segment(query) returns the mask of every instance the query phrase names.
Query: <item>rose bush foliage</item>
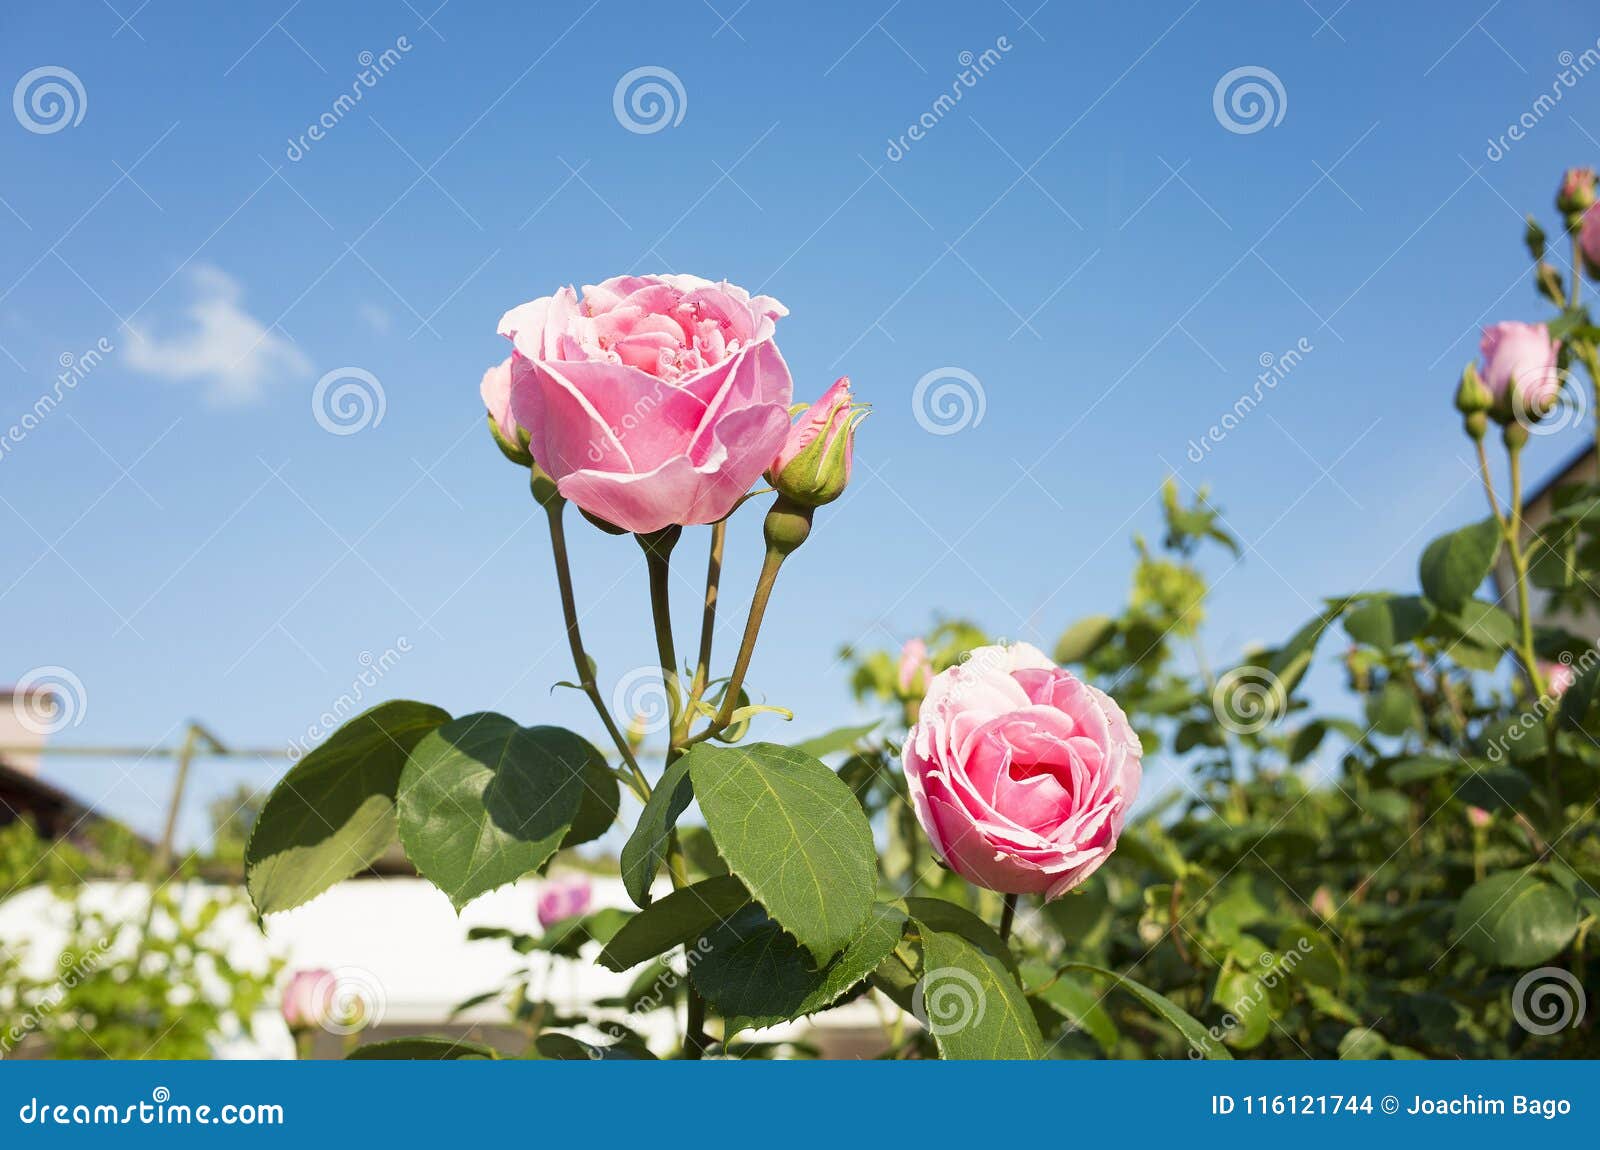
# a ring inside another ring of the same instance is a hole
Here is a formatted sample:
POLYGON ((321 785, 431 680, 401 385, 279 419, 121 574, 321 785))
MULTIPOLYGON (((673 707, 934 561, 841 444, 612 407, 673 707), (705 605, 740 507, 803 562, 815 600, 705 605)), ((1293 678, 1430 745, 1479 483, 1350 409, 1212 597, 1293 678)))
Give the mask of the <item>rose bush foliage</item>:
MULTIPOLYGON (((845 650, 855 694, 881 711, 876 721, 791 745, 752 741, 750 720, 780 708, 751 705, 745 679, 764 613, 812 527, 847 484, 861 411, 843 379, 795 418, 789 372, 774 340, 782 305, 733 286, 685 276, 628 276, 554 293, 506 313, 512 356, 485 375, 481 393, 496 442, 526 473, 547 518, 575 680, 610 739, 603 749, 566 730, 396 700, 361 715, 299 762, 263 810, 246 853, 248 889, 263 915, 300 904, 398 844, 458 907, 597 838, 618 821, 623 787, 640 800, 616 864, 636 910, 588 909, 587 887, 552 883, 537 909, 542 929, 478 928, 473 936, 529 957, 530 967, 500 997, 527 1038, 522 1049, 472 1054, 595 1059, 654 1057, 641 1020, 670 1018, 682 1058, 804 1056, 816 1049, 775 1027, 870 995, 883 1006, 885 1057, 1423 1057, 1600 1054, 1591 1025, 1543 1025, 1530 977, 1596 981, 1588 939, 1599 914, 1600 655, 1591 639, 1544 620, 1596 614, 1600 569, 1600 484, 1574 483, 1552 493, 1553 515, 1534 529, 1522 518, 1522 451, 1531 433, 1562 429, 1581 377, 1600 387, 1599 332, 1529 220, 1534 282, 1556 314, 1489 326, 1455 399, 1484 471, 1487 514, 1426 546, 1414 587, 1333 594, 1296 634, 1215 674, 1203 654, 1208 568, 1241 552, 1209 495, 1166 482, 1160 544, 1135 537, 1132 588, 1122 608, 1072 621, 1049 654, 948 619, 894 651, 845 650), (636 535, 656 623, 653 645, 669 710, 662 747, 610 712, 583 643, 565 536, 569 500, 602 529, 636 535), (732 660, 711 658, 722 555, 739 508, 763 494, 765 557, 732 660), (667 609, 673 551, 696 525, 709 525, 705 628, 696 659, 680 660, 667 609), (633 974, 626 993, 565 1015, 540 998, 544 965, 573 960, 633 974), (1341 666, 1349 695, 1308 702, 1303 685, 1314 659, 1341 666), (1510 483, 1498 485, 1488 452, 1503 447, 1510 483), (1140 784, 1158 762, 1163 786, 1140 784)), ((1593 175, 1575 170, 1557 194, 1576 269, 1593 262, 1593 175)), ((358 1050, 361 1057, 455 1056, 453 1039, 358 1050)))

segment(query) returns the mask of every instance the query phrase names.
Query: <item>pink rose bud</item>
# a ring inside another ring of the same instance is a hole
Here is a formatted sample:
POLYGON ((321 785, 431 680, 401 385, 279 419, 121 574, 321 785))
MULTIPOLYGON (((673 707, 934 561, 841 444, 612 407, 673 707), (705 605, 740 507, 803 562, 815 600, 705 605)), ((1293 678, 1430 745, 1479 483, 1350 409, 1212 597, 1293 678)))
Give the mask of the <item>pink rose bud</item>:
POLYGON ((286 987, 281 1002, 281 1012, 290 1031, 302 1031, 326 1026, 330 1019, 334 1006, 336 979, 331 971, 319 968, 298 970, 292 974, 286 987))
POLYGON ((1324 920, 1330 920, 1335 917, 1337 910, 1332 894, 1328 887, 1319 885, 1314 892, 1309 904, 1312 911, 1324 920))
POLYGON ((555 483, 558 492, 591 517, 630 532, 651 533, 669 526, 712 523, 726 516, 771 461, 787 434, 793 381, 773 339, 776 321, 788 312, 777 300, 689 275, 618 276, 576 291, 570 286, 505 313, 498 330, 514 342, 510 381, 511 417, 528 435, 531 455, 555 483))
POLYGON ((1469 805, 1466 811, 1467 818, 1471 826, 1476 829, 1483 829, 1489 826, 1492 819, 1491 813, 1481 807, 1469 805))
POLYGON ((532 460, 527 447, 529 436, 516 423, 511 411, 511 391, 512 357, 507 357, 502 363, 485 371, 480 387, 480 393, 488 412, 490 429, 497 445, 508 459, 523 466, 531 466, 532 460))
POLYGON ((868 411, 852 402, 849 377, 840 377, 818 401, 800 414, 767 473, 769 481, 776 490, 802 506, 818 507, 836 499, 842 494, 850 479, 855 430, 868 411))
POLYGON ((1504 419, 1520 415, 1534 420, 1549 411, 1559 397, 1561 382, 1556 363, 1561 341, 1550 339, 1546 325, 1515 322, 1502 322, 1484 327, 1480 347, 1483 358, 1481 373, 1483 383, 1495 398, 1497 410, 1504 419))
POLYGON ((583 876, 569 876, 550 880, 543 885, 537 900, 537 916, 541 926, 547 929, 557 922, 583 914, 587 911, 591 903, 592 891, 590 880, 583 876))
POLYGON ((1596 203, 1595 189, 1596 175, 1592 168, 1571 168, 1565 172, 1556 200, 1558 210, 1570 216, 1585 212, 1596 203))
POLYGON ((1539 661, 1539 667, 1550 698, 1559 700, 1573 684, 1576 680, 1576 673, 1569 663, 1555 661, 1539 661))
POLYGON ((974 884, 1000 892, 1057 897, 1083 882, 1111 856, 1141 782, 1141 744, 1120 708, 1109 696, 1057 666, 1031 645, 977 647, 965 661, 934 676, 902 752, 914 809, 940 860, 974 884))
POLYGON ((922 638, 912 638, 904 644, 900 656, 897 671, 897 692, 902 698, 913 699, 923 697, 933 673, 926 643, 922 638))
POLYGON ((1583 215, 1579 233, 1579 242, 1585 265, 1590 275, 1600 279, 1600 205, 1588 209, 1583 215))

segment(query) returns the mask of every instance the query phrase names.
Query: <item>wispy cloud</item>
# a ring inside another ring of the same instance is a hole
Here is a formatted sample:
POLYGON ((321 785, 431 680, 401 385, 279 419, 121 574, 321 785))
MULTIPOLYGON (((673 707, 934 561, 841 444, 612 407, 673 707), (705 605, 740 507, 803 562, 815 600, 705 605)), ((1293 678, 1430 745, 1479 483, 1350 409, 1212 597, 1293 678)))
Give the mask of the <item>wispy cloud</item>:
POLYGON ((311 374, 311 363, 290 340, 265 325, 241 305, 243 293, 240 283, 218 268, 202 264, 192 269, 188 277, 195 298, 185 310, 189 328, 163 337, 134 326, 126 360, 132 368, 167 381, 200 383, 208 401, 221 405, 240 405, 259 401, 270 384, 311 374))

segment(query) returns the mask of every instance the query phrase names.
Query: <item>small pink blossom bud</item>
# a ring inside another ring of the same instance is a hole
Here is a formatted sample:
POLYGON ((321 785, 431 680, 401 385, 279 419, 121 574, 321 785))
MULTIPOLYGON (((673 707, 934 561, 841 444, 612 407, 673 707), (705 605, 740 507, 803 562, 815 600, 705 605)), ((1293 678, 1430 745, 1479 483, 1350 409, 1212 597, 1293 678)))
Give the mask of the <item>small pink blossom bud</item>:
POLYGON ((819 401, 802 412, 768 471, 768 480, 778 492, 801 506, 817 507, 837 499, 844 491, 850 479, 855 429, 866 415, 866 409, 852 402, 849 377, 840 377, 819 401))

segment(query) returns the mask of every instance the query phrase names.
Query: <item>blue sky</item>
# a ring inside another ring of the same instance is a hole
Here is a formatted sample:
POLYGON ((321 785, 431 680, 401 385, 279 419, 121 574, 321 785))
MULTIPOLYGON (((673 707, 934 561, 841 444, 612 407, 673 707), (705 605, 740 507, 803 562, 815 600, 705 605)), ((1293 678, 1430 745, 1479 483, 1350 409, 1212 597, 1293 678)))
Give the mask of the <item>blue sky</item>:
MULTIPOLYGON (((312 5, 108 1, 8 7, 0 19, 6 86, 43 67, 69 71, 67 123, 22 104, 0 126, 0 419, 9 426, 52 390, 64 357, 111 348, 0 461, 0 681, 61 665, 84 683, 84 706, 58 742, 138 744, 166 739, 191 715, 237 744, 281 745, 304 731, 385 650, 407 647, 373 692, 597 730, 578 697, 548 688, 569 674, 542 520, 482 427, 478 376, 505 352, 493 329, 504 309, 563 285, 630 271, 687 271, 775 294, 792 309, 777 334, 803 399, 846 372, 875 410, 859 439, 856 483, 785 573, 750 679, 760 696, 794 708, 800 736, 856 717, 835 652, 843 642, 895 645, 941 612, 975 617, 997 635, 1047 644, 1073 619, 1124 601, 1133 531, 1156 532, 1161 478, 1209 484, 1248 551, 1238 565, 1218 559, 1209 653, 1218 664, 1289 633, 1326 594, 1415 583, 1415 558, 1431 536, 1482 513, 1449 395, 1484 321, 1543 318, 1520 243, 1522 212, 1553 222, 1550 199, 1563 166, 1600 161, 1600 75, 1580 77, 1544 115, 1533 104, 1600 32, 1580 3, 1398 6, 1371 3, 979 4, 474 4, 428 0, 312 5), (983 396, 982 418, 950 434, 929 433, 913 405, 918 381, 959 370, 983 396), (1239 427, 1193 464, 1187 448, 1252 388, 1261 363, 1301 344, 1310 349, 1239 427), (1237 68, 1272 73, 1270 122, 1251 132, 1218 118, 1213 90, 1237 68), (315 418, 313 395, 328 373, 382 395, 382 416, 343 436, 315 418), (622 78, 640 67, 669 75, 670 122, 625 124, 613 101, 622 78), (935 103, 986 48, 995 50, 954 108, 935 103), (1535 120, 1520 142, 1489 146, 1526 112, 1535 120), (927 113, 922 139, 895 143, 927 113)), ((652 660, 638 549, 573 522, 580 603, 603 685, 652 660)), ((148 831, 157 828, 171 768, 154 762, 57 760, 47 774, 148 831)), ((720 651, 729 654, 759 554, 759 514, 749 509, 731 528, 720 651)), ((680 649, 692 648, 704 531, 680 549, 680 649)), ((206 763, 198 792, 270 782, 281 764, 206 763)), ((1535 440, 1533 470, 1546 471, 1582 441, 1578 432, 1535 440)))

